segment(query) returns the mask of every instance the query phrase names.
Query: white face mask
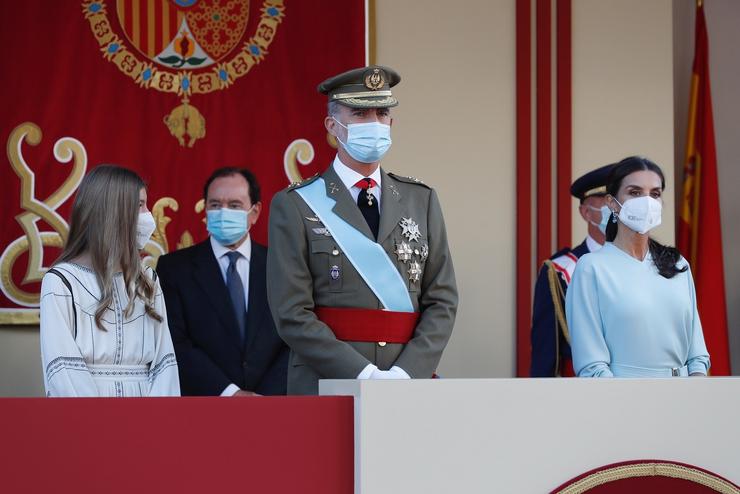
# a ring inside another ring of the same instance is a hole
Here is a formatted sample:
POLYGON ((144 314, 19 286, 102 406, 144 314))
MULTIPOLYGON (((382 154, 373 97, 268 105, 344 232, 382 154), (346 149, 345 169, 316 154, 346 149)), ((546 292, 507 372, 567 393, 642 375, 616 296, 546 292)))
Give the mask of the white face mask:
POLYGON ((156 224, 151 212, 148 211, 144 213, 139 213, 137 223, 137 229, 136 240, 137 248, 140 250, 144 249, 152 234, 156 228, 156 224))
MULTIPOLYGON (((620 212, 617 214, 619 221, 632 230, 640 234, 644 234, 661 224, 662 206, 661 202, 650 196, 640 196, 642 197, 633 198, 626 200, 624 204, 620 204, 621 208, 620 212)), ((620 202, 615 199, 618 205, 620 202)))

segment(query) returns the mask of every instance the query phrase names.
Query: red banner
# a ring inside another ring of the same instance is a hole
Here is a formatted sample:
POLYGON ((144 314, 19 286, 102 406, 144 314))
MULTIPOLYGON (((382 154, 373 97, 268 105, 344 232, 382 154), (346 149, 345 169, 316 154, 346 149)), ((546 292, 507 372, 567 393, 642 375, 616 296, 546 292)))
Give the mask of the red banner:
POLYGON ((271 195, 295 180, 323 171, 334 155, 323 126, 326 101, 315 89, 324 78, 365 63, 365 0, 252 0, 97 0, 53 2, 32 0, 0 3, 0 44, 11 59, 0 75, 1 135, 7 144, 7 160, 0 168, 3 191, 0 204, 0 324, 36 322, 40 279, 58 254, 68 231, 67 220, 75 191, 84 173, 97 164, 110 163, 131 167, 149 183, 149 204, 159 227, 146 249, 150 265, 162 254, 206 238, 201 202, 203 183, 213 169, 223 166, 245 166, 253 170, 262 184, 264 213, 253 231, 255 240, 265 244, 271 195))
POLYGON ((709 65, 709 55, 708 38, 703 6, 698 5, 696 15, 695 48, 691 87, 686 158, 684 165, 683 197, 678 224, 678 248, 690 263, 695 282, 698 309, 708 350, 710 355, 712 375, 730 375, 730 366, 724 278, 723 255, 716 150, 714 135, 709 65))

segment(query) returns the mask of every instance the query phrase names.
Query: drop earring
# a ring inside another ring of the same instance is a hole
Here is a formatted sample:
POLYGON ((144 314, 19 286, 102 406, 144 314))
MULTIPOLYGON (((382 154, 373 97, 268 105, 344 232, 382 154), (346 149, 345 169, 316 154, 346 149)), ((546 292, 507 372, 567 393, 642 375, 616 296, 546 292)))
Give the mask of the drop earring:
POLYGON ((612 223, 617 223, 617 213, 613 211, 612 210, 611 219, 612 223))

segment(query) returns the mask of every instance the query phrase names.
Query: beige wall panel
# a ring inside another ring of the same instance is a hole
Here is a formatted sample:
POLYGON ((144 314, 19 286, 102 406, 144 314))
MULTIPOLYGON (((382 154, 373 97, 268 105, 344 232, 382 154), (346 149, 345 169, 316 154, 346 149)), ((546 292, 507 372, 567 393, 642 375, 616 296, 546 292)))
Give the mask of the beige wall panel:
POLYGON ((43 396, 44 392, 39 342, 38 327, 14 327, 0 326, 0 396, 43 396))
POLYGON ((377 63, 390 65, 400 72, 403 80, 394 91, 401 103, 394 111, 393 147, 383 164, 386 169, 419 177, 437 189, 444 210, 461 299, 456 327, 438 372, 447 377, 505 377, 514 373, 515 151, 515 1, 468 0, 458 3, 418 0, 377 0, 377 63))
MULTIPOLYGON (((666 188, 662 226, 655 230, 655 238, 674 245, 674 184, 672 10, 671 0, 573 0, 573 62, 573 178, 592 169, 630 155, 645 155, 660 165, 666 176, 666 188)), ((580 243, 586 234, 586 226, 577 211, 574 199, 573 218, 573 243, 580 243)))

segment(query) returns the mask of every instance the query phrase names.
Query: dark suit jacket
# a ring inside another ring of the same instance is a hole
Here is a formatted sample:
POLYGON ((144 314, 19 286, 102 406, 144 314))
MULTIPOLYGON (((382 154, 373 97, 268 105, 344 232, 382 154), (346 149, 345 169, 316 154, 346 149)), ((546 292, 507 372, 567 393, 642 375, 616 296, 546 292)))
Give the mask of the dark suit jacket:
POLYGON ((230 382, 244 389, 267 395, 286 394, 288 349, 278 335, 268 306, 266 294, 266 248, 253 242, 250 259, 247 328, 247 341, 241 349, 238 329, 227 288, 210 244, 210 239, 193 246, 159 257, 157 269, 165 299, 168 321, 177 357, 182 395, 220 395, 230 382))

